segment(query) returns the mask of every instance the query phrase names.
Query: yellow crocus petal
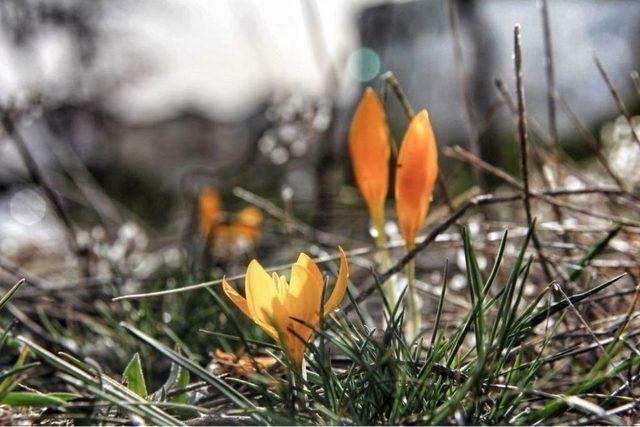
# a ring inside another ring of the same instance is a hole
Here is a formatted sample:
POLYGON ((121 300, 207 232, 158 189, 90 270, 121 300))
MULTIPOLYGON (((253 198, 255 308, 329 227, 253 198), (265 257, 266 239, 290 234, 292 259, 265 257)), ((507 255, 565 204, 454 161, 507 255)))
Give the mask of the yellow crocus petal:
POLYGON ((243 297, 232 287, 229 284, 226 280, 226 277, 223 277, 222 281, 223 289, 228 298, 244 313, 247 317, 252 318, 252 316, 249 310, 247 300, 243 297))
POLYGON ((295 335, 289 334, 286 339, 287 339, 287 351, 296 368, 300 371, 304 357, 304 353, 306 349, 305 342, 302 341, 297 337, 295 335))
POLYGON ((398 220, 407 248, 413 248, 416 237, 428 212, 438 171, 438 157, 435 137, 426 110, 421 110, 412 120, 405 134, 398 157, 395 185, 395 195, 398 220))
POLYGON ((340 265, 337 279, 331 295, 325 305, 324 316, 328 315, 334 310, 339 307, 345 295, 347 288, 349 276, 349 271, 347 258, 345 253, 341 247, 338 246, 340 258, 340 265))
MULTIPOLYGON (((295 265, 299 265, 305 268, 310 275, 311 285, 313 289, 313 293, 319 296, 319 300, 323 297, 324 283, 324 279, 317 265, 310 257, 303 253, 301 253, 295 265)), ((318 310, 314 312, 312 318, 308 321, 316 325, 319 321, 321 304, 318 304, 318 310)))
POLYGON ((301 253, 298 258, 296 264, 303 267, 310 273, 310 277, 313 282, 320 285, 322 287, 324 283, 323 277, 317 265, 307 254, 301 253))
POLYGON ((351 123, 349 134, 349 147, 355 179, 359 189, 369 209, 373 222, 381 222, 383 218, 385 201, 388 190, 390 149, 389 138, 389 133, 386 116, 383 107, 374 91, 368 86, 358 106, 351 123))
POLYGON ((248 301, 240 295, 238 293, 234 288, 229 285, 225 278, 223 278, 223 289, 228 298, 248 317, 254 321, 259 326, 271 337, 276 340, 278 339, 278 335, 274 327, 269 323, 265 323, 264 321, 254 318, 248 306, 248 301))
POLYGON ((312 274, 304 267, 297 263, 292 266, 290 282, 286 299, 284 303, 288 317, 282 330, 287 350, 296 367, 300 369, 304 353, 306 343, 313 338, 313 330, 311 326, 317 326, 319 321, 319 315, 322 293, 322 283, 314 280, 312 274))
POLYGON ((278 288, 274 281, 259 263, 257 260, 252 260, 247 269, 245 280, 245 290, 249 310, 254 321, 262 326, 262 324, 272 326, 273 310, 273 300, 278 299, 278 288))
MULTIPOLYGON (((285 303, 290 317, 300 320, 304 322, 313 323, 319 311, 322 297, 322 284, 314 281, 310 272, 305 268, 298 264, 293 264, 291 272, 291 279, 285 303)), ((294 324, 299 324, 306 335, 310 329, 294 320, 294 324)))
POLYGON ((305 343, 309 340, 312 335, 312 331, 310 329, 294 319, 299 319, 300 313, 295 311, 302 309, 292 300, 288 300, 284 302, 274 298, 272 306, 274 317, 274 323, 279 334, 277 340, 288 355, 298 371, 301 369, 305 348, 305 343), (290 308, 293 312, 288 312, 290 308))

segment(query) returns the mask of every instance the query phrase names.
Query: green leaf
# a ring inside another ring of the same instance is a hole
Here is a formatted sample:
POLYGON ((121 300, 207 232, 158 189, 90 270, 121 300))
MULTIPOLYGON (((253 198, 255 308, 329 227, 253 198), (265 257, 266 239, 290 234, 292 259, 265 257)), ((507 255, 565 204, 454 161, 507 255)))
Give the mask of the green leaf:
POLYGON ((32 392, 8 392, 0 401, 1 404, 13 407, 56 407, 64 405, 66 401, 55 395, 43 394, 32 392))
MULTIPOLYGON (((178 374, 178 378, 174 385, 174 389, 177 390, 185 388, 189 385, 190 380, 190 376, 189 371, 181 367, 178 367, 179 372, 178 374)), ((170 399, 171 402, 178 403, 187 404, 187 393, 185 392, 183 393, 179 393, 174 396, 170 399)))
POLYGON ((148 394, 145 382, 142 368, 139 354, 136 353, 128 364, 123 373, 123 380, 129 389, 141 397, 146 398, 148 394))

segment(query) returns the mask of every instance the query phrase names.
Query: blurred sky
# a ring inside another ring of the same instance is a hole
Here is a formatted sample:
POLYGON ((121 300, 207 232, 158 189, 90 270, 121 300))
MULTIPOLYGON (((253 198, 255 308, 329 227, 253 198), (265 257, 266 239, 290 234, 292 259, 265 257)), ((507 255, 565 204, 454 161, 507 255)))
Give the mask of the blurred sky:
MULTIPOLYGON (((104 2, 105 14, 99 21, 101 39, 100 54, 84 86, 76 84, 78 66, 71 57, 68 36, 61 31, 44 31, 31 57, 0 38, 0 79, 0 97, 15 92, 15 88, 32 86, 45 88, 49 95, 58 93, 60 97, 79 96, 104 84, 114 112, 132 121, 151 121, 173 116, 178 109, 194 108, 220 119, 240 119, 255 109, 255 104, 275 89, 282 88, 316 94, 323 90, 325 64, 318 63, 317 49, 310 37, 310 29, 300 0, 122 0, 104 2), (111 91, 108 81, 119 76, 127 83, 111 91)), ((639 16, 640 1, 554 1, 549 1, 560 89, 575 93, 579 112, 591 117, 600 114, 599 102, 611 107, 609 96, 593 64, 590 50, 595 47, 616 84, 629 84, 628 73, 634 68, 632 49, 628 41, 632 21, 639 16), (594 102, 590 109, 584 101, 594 102)), ((442 122, 453 127, 453 110, 460 114, 448 20, 441 12, 439 16, 428 15, 433 24, 415 29, 417 42, 382 52, 381 72, 391 69, 397 73, 416 105, 442 105, 442 122)), ((511 32, 515 22, 523 23, 523 46, 525 54, 525 82, 544 103, 545 87, 538 1, 493 0, 477 2, 496 42, 497 75, 512 77, 511 32)), ((356 19, 363 7, 387 2, 376 0, 315 0, 307 3, 315 4, 329 55, 337 65, 348 95, 354 95, 358 84, 345 66, 359 47, 356 19)), ((425 0, 419 6, 426 9, 436 6, 443 10, 446 1, 425 0)))
MULTIPOLYGON (((301 0, 138 0, 106 2, 106 14, 100 21, 100 30, 106 37, 96 69, 101 73, 132 71, 144 74, 144 78, 138 79, 115 97, 116 110, 127 114, 129 119, 137 120, 154 119, 170 115, 183 104, 200 108, 220 118, 233 118, 246 112, 275 87, 304 88, 306 92, 316 93, 322 89, 322 77, 312 48, 301 0)), ((12 52, 5 39, 0 41, 0 63, 14 65, 0 70, 0 90, 13 89, 33 83, 51 88, 62 88, 73 64, 69 59, 69 42, 61 32, 52 31, 38 41, 36 58, 24 58, 22 53, 12 52)), ((317 10, 330 55, 337 57, 353 49, 357 42, 356 28, 353 24, 354 12, 374 0, 323 0, 317 2, 317 10)))
MULTIPOLYGON (((143 2, 133 7, 145 8, 138 13, 130 9, 130 4, 124 5, 112 15, 109 25, 136 28, 139 32, 139 39, 132 41, 134 47, 152 55, 156 52, 163 60, 161 67, 142 83, 131 88, 131 92, 123 93, 124 97, 131 100, 134 111, 139 115, 168 113, 171 107, 152 100, 170 99, 174 102, 189 102, 204 103, 204 110, 214 110, 218 116, 232 117, 247 110, 254 102, 267 94, 271 85, 301 87, 313 92, 321 90, 321 76, 313 54, 301 4, 299 0, 193 0, 189 1, 163 0, 150 9, 143 2), (198 96, 205 90, 209 96, 198 96)), ((321 0, 317 8, 331 56, 353 48, 357 40, 356 29, 351 23, 354 10, 370 0, 321 0)))

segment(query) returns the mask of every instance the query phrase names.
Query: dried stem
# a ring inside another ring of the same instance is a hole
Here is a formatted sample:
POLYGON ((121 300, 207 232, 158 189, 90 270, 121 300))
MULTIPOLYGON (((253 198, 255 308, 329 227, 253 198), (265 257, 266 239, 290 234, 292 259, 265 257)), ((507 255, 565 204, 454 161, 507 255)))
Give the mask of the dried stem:
POLYGON ((640 146, 640 137, 636 131, 633 122, 631 115, 625 105, 619 93, 611 81, 602 64, 597 56, 595 52, 593 54, 593 58, 596 65, 612 96, 620 113, 624 116, 630 128, 632 137, 636 143, 640 146))
POLYGON ((631 79, 634 84, 634 86, 638 95, 640 96, 640 73, 636 70, 634 70, 630 75, 631 79))
MULTIPOLYGON (((547 195, 546 192, 529 192, 530 197, 535 197, 552 206, 557 206, 561 208, 595 218, 603 219, 631 227, 640 227, 640 222, 626 218, 608 215, 568 203, 555 200, 547 195)), ((446 150, 445 154, 454 156, 471 163, 499 178, 512 187, 521 191, 524 189, 523 185, 505 171, 487 163, 473 155, 473 154, 461 147, 457 146, 454 149, 446 150)), ((631 197, 630 195, 622 191, 617 191, 621 194, 631 197)), ((609 195, 609 192, 605 192, 604 195, 609 195)))
POLYGON ((398 81, 393 72, 387 70, 381 77, 388 86, 392 88, 407 118, 410 120, 414 117, 415 113, 404 91, 400 85, 398 81))
POLYGON ((556 169, 556 175, 561 185, 563 181, 562 170, 560 160, 559 139, 557 121, 555 93, 556 93, 556 86, 554 66, 553 49, 551 34, 548 4, 547 0, 541 0, 541 14, 543 26, 543 35, 545 58, 545 68, 547 84, 548 123, 551 140, 551 144, 554 161, 556 169))
MULTIPOLYGON (((479 133, 476 124, 476 120, 474 112, 470 86, 469 80, 465 69, 461 38, 458 29, 455 7, 453 0, 449 0, 447 4, 448 6, 450 25, 452 36, 454 55, 460 90, 460 94, 465 118, 470 150, 477 156, 481 157, 479 138, 479 133)), ((483 191, 487 188, 481 173, 474 169, 472 171, 475 180, 483 191)))
POLYGON ((619 176, 613 170, 609 163, 607 158, 602 154, 598 147, 598 141, 577 116, 572 109, 560 94, 556 94, 557 99, 571 121, 582 137, 592 149, 596 157, 607 173, 612 178, 619 188, 628 191, 627 187, 619 176))
MULTIPOLYGON (((517 101, 518 113, 518 130, 520 145, 520 159, 523 183, 523 192, 524 196, 523 201, 528 225, 531 226, 533 222, 533 218, 531 213, 527 157, 528 155, 528 137, 524 97, 524 91, 522 79, 522 62, 520 32, 520 25, 514 26, 514 53, 517 101)), ((552 276, 548 265, 543 253, 535 231, 532 234, 532 241, 537 252, 544 273, 548 282, 552 282, 552 276)))

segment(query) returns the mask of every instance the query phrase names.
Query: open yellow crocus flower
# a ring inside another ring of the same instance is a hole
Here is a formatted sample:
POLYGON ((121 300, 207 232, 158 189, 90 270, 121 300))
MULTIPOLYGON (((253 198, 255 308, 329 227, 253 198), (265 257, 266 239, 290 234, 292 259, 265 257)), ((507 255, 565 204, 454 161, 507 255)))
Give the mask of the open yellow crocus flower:
POLYGON ((349 147, 355 179, 359 189, 368 207, 373 226, 381 230, 384 222, 384 207, 388 190, 389 174, 389 162, 391 153, 386 115, 382 105, 375 92, 368 86, 359 104, 352 120, 349 132, 349 147))
POLYGON ((415 240, 428 212, 438 172, 438 156, 436 142, 427 111, 422 109, 412 120, 406 132, 398 155, 395 186, 395 196, 398 222, 404 238, 407 251, 415 247, 415 240))
MULTIPOLYGON (((319 325, 324 283, 322 274, 314 261, 303 252, 291 269, 290 281, 274 273, 270 276, 256 259, 252 260, 247 269, 245 280, 245 290, 246 298, 244 298, 223 279, 223 288, 226 294, 237 307, 257 324, 284 349, 297 369, 301 370, 306 343, 313 338, 313 330, 304 323, 315 327, 319 325)), ((346 292, 349 273, 347 259, 343 250, 339 247, 340 259, 340 266, 337 279, 333 291, 324 305, 324 316, 328 315, 340 305, 346 292)))

